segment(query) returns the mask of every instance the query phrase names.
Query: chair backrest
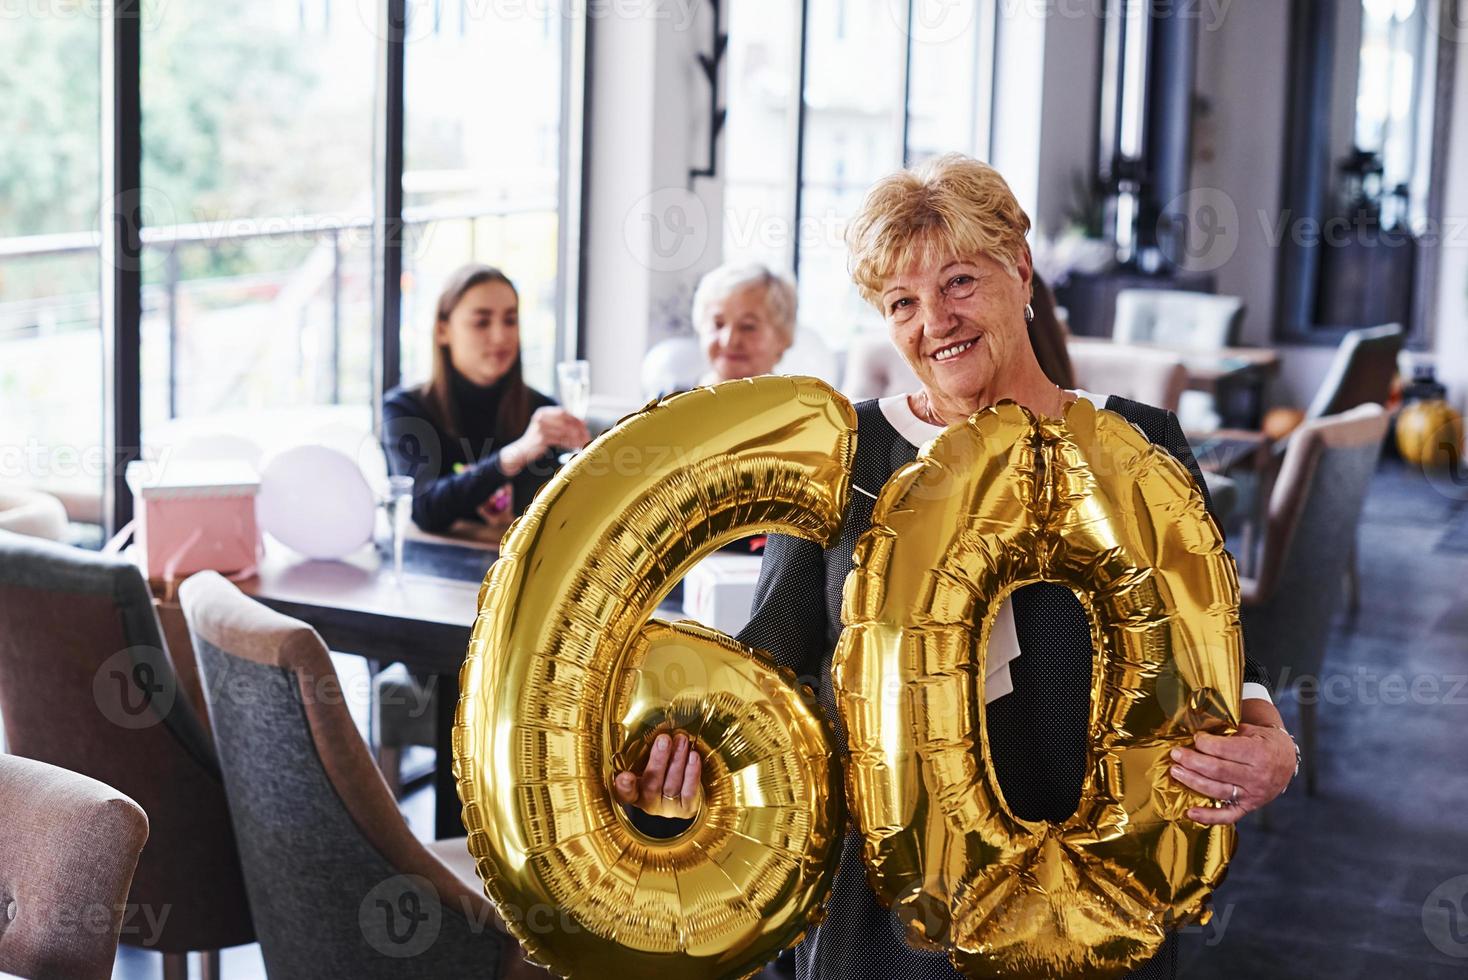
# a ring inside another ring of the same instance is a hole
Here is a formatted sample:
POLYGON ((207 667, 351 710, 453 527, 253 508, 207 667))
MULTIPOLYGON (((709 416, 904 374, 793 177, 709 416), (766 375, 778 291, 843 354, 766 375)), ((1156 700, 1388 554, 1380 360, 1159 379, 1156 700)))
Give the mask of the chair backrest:
POLYGON ((413 836, 355 726, 325 644, 311 627, 253 601, 217 573, 201 572, 181 583, 179 594, 199 662, 267 970, 272 978, 308 977, 385 978, 405 975, 439 976, 494 975, 499 948, 490 905, 480 890, 465 883, 413 836), (420 950, 406 950, 376 915, 375 902, 431 916, 437 938, 420 950), (452 941, 476 932, 488 934, 471 943, 452 941))
POLYGON ((0 755, 0 811, 5 814, 5 831, 0 836, 0 971, 30 978, 65 978, 69 980, 106 980, 111 974, 130 885, 139 854, 148 836, 148 820, 142 809, 125 795, 97 780, 54 766, 12 755, 0 755))
POLYGON ((1402 348, 1404 336, 1400 324, 1387 325, 1353 330, 1347 333, 1338 347, 1327 374, 1306 412, 1307 419, 1340 414, 1357 406, 1369 403, 1385 404, 1390 394, 1392 381, 1397 371, 1397 357, 1402 348))
POLYGON ((1129 344, 1082 341, 1069 343, 1068 348, 1077 384, 1088 391, 1116 395, 1159 408, 1175 412, 1187 383, 1187 373, 1182 361, 1175 353, 1129 344))
POLYGON ((0 529, 51 540, 62 540, 66 533, 68 520, 66 510, 58 498, 50 494, 28 488, 11 486, 0 488, 0 529))
POLYGON ((9 751, 88 775, 126 793, 148 812, 152 831, 133 878, 131 901, 142 906, 171 909, 157 934, 124 932, 122 942, 169 952, 216 949, 251 941, 254 935, 223 784, 209 739, 174 671, 147 586, 138 568, 127 560, 0 531, 0 707, 9 751))
POLYGON ((1258 602, 1245 613, 1246 649, 1272 671, 1288 666, 1294 675, 1319 673, 1332 621, 1342 596, 1342 583, 1355 549, 1355 532, 1389 421, 1381 406, 1368 403, 1345 413, 1305 422, 1291 437, 1270 501, 1268 522, 1255 590, 1258 602))
POLYGON ((1234 345, 1245 311, 1244 301, 1238 297, 1172 290, 1140 289, 1123 289, 1117 295, 1112 339, 1122 343, 1145 343, 1194 350, 1213 350, 1234 345))

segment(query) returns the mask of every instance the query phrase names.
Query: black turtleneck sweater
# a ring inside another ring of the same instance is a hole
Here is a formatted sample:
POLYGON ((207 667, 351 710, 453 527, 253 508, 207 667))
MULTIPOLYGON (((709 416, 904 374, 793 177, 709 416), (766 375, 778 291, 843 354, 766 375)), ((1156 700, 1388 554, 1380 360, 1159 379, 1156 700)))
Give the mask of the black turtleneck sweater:
MULTIPOLYGON (((461 433, 452 436, 435 421, 419 388, 396 388, 385 396, 383 408, 383 442, 391 474, 412 476, 415 482, 412 515, 415 524, 424 531, 441 534, 459 519, 480 520, 477 508, 508 482, 512 487, 514 513, 522 514, 538 490, 556 471, 556 455, 552 451, 533 461, 512 478, 505 475, 499 464, 499 450, 503 448, 495 433, 499 405, 507 384, 505 380, 479 387, 453 371, 450 384, 461 433)), ((529 412, 556 402, 534 389, 529 389, 529 412)), ((506 443, 524 434, 507 435, 506 443)))

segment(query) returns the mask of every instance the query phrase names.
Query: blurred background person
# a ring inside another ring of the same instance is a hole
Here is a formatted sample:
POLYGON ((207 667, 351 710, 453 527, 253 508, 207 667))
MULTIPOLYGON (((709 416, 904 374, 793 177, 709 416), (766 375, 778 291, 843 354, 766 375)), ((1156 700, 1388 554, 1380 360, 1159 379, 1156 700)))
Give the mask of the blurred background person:
POLYGON ((693 297, 692 320, 708 363, 708 370, 698 383, 709 384, 770 374, 794 341, 797 309, 795 287, 789 280, 759 263, 728 263, 703 275, 693 297))

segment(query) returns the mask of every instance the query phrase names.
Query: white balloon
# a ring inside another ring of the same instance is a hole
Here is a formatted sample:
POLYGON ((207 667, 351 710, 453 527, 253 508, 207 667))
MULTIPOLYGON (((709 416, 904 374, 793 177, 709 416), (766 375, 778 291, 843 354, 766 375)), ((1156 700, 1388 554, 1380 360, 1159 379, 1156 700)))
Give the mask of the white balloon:
POLYGON ((338 559, 360 548, 373 538, 376 500, 356 461, 340 451, 319 445, 302 445, 283 451, 271 459, 263 473, 256 503, 259 526, 278 540, 309 558, 338 559))
POLYGON ((653 346, 644 357, 640 379, 644 398, 650 398, 693 387, 709 367, 700 343, 694 337, 680 336, 666 339, 653 346))

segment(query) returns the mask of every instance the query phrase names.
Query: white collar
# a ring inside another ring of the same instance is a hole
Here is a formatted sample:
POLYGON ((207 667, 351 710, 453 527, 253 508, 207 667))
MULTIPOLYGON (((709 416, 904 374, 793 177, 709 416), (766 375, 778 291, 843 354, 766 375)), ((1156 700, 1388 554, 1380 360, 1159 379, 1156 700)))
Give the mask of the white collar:
MULTIPOLYGON (((920 447, 944 431, 944 427, 934 425, 920 418, 911 410, 906 393, 881 398, 877 404, 884 416, 901 437, 915 447, 920 447)), ((1070 392, 1078 398, 1086 399, 1099 409, 1104 409, 1108 396, 1099 395, 1076 387, 1070 392)))

